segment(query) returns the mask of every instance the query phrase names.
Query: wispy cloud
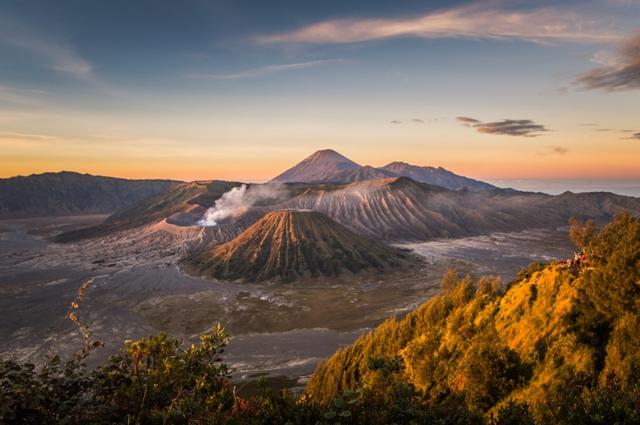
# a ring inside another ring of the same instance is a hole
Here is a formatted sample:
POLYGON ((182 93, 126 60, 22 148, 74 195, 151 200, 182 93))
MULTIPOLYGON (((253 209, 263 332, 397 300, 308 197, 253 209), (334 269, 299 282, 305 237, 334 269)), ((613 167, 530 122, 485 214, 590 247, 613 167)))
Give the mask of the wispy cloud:
POLYGON ((0 132, 0 137, 4 137, 11 138, 29 140, 43 140, 41 141, 50 140, 54 140, 55 137, 48 135, 32 133, 10 132, 0 132))
POLYGON ((482 123, 478 120, 473 118, 462 116, 460 116, 455 119, 459 122, 466 125, 471 125, 479 123, 482 123))
POLYGON ((259 77, 282 72, 311 68, 325 65, 342 62, 342 59, 327 59, 323 60, 320 60, 294 63, 271 65, 245 70, 233 73, 220 74, 212 73, 194 73, 186 75, 189 78, 196 79, 219 80, 234 80, 259 77))
POLYGON ((496 39, 520 39, 538 42, 561 41, 584 42, 607 42, 618 40, 620 36, 615 29, 607 30, 599 18, 586 16, 564 8, 542 8, 527 10, 509 10, 489 7, 484 3, 432 12, 416 17, 401 19, 339 19, 323 21, 289 32, 259 36, 255 41, 262 44, 283 43, 315 43, 332 44, 361 42, 398 37, 436 38, 453 37, 496 39))
POLYGON ((622 139, 631 140, 640 140, 640 132, 636 132, 627 137, 626 137, 622 139))
POLYGON ((8 132, 0 131, 0 148, 10 148, 15 151, 36 152, 45 151, 66 156, 80 152, 99 156, 101 152, 117 152, 122 155, 144 155, 144 157, 185 157, 201 154, 201 149, 193 146, 186 146, 183 140, 175 139, 103 134, 93 134, 87 135, 81 134, 69 135, 43 134, 24 132, 8 132))
POLYGON ((491 122, 483 122, 473 118, 460 116, 462 117, 457 117, 457 121, 463 125, 471 128, 475 128, 480 133, 501 135, 531 137, 537 137, 541 135, 540 133, 550 131, 545 126, 536 123, 528 119, 520 119, 516 120, 512 119, 505 119, 501 121, 491 122))
POLYGON ((640 33, 625 41, 619 46, 616 60, 605 65, 591 70, 581 75, 576 79, 576 83, 584 88, 591 90, 618 91, 623 90, 640 89, 640 33))
POLYGON ((79 55, 69 44, 50 36, 46 36, 30 30, 23 23, 19 23, 6 17, 0 17, 0 42, 25 50, 37 56, 44 62, 43 66, 59 73, 69 75, 75 78, 82 79, 91 79, 93 72, 93 66, 86 60, 79 55))
POLYGON ((36 105, 41 103, 41 99, 49 95, 49 93, 45 91, 20 88, 3 85, 0 85, 0 103, 5 103, 17 105, 36 105))
POLYGON ((395 119, 388 122, 392 124, 403 124, 404 122, 411 123, 420 124, 424 124, 425 122, 426 121, 420 118, 412 118, 405 121, 395 119))
POLYGON ((53 141, 55 141, 55 137, 42 134, 11 132, 0 132, 0 146, 5 147, 30 148, 28 149, 37 148, 41 148, 47 145, 53 141))
POLYGON ((540 156, 544 156, 555 155, 562 156, 566 155, 569 151, 568 149, 561 146, 548 146, 546 150, 541 152, 539 152, 536 154, 540 156))
POLYGON ((6 108, 0 108, 0 124, 5 124, 19 122, 24 120, 35 119, 41 116, 37 113, 26 111, 17 110, 6 108))

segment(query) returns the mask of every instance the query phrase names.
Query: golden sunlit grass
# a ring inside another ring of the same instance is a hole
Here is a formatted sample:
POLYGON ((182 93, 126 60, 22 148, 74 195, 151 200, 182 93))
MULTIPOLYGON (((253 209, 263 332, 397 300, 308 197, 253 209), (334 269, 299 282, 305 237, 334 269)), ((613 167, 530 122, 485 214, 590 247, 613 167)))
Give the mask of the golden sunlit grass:
POLYGON ((592 225, 571 232, 580 248, 584 250, 586 259, 576 264, 563 262, 546 265, 532 265, 521 272, 519 278, 502 290, 496 282, 485 278, 477 282, 449 273, 442 281, 442 294, 430 300, 402 319, 391 319, 347 348, 340 351, 319 367, 306 388, 312 398, 324 403, 340 391, 352 387, 366 371, 362 361, 370 356, 400 356, 403 365, 402 380, 414 386, 430 402, 439 402, 450 397, 462 397, 473 410, 496 413, 514 400, 528 403, 540 416, 553 397, 562 397, 568 383, 598 382, 606 386, 612 375, 628 386, 634 383, 640 361, 637 342, 640 320, 636 309, 638 297, 637 283, 640 246, 640 219, 623 214, 598 234, 592 225))

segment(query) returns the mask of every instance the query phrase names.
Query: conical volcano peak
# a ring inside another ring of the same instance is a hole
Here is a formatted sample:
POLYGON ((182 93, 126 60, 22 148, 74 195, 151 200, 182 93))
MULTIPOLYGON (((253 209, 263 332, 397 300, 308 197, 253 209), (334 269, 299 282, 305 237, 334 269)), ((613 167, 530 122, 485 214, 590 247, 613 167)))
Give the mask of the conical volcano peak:
POLYGON ((273 179, 272 182, 304 182, 308 183, 329 181, 334 176, 339 173, 360 168, 360 165, 331 149, 327 149, 317 151, 302 161, 273 179))
POLYGON ((406 253, 354 233, 330 218, 317 211, 288 209, 271 212, 231 241, 213 248, 204 248, 185 259, 182 263, 189 272, 225 280, 262 281, 266 280, 283 281, 291 281, 301 277, 314 278, 322 276, 335 277, 344 272, 357 273, 366 269, 385 270, 397 267, 412 261, 406 253))
POLYGON ((332 149, 322 149, 324 150, 319 150, 309 155, 306 159, 312 160, 335 161, 353 162, 355 165, 355 163, 343 155, 332 149))

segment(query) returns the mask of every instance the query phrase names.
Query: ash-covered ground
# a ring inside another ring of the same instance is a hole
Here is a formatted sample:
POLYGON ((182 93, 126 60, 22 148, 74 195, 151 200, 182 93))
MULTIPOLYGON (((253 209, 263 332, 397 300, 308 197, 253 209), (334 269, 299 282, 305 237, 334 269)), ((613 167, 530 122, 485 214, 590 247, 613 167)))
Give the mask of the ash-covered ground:
POLYGON ((252 381, 257 376, 279 377, 279 385, 292 386, 302 383, 320 361, 390 316, 405 314, 438 291, 440 278, 451 266, 463 273, 499 275, 506 281, 512 279, 520 268, 535 260, 544 262, 568 257, 573 251, 565 229, 547 229, 400 245, 412 249, 425 259, 419 270, 342 277, 337 280, 311 280, 285 284, 252 284, 214 281, 188 276, 175 265, 191 244, 202 236, 201 228, 173 226, 164 222, 102 238, 69 244, 50 243, 47 238, 61 231, 99 223, 105 216, 73 217, 0 221, 0 356, 38 362, 51 352, 69 354, 82 347, 82 336, 66 315, 80 285, 89 282, 86 294, 78 310, 78 317, 105 346, 93 353, 93 365, 122 347, 122 342, 162 331, 189 341, 221 322, 232 337, 224 358, 235 368, 234 379, 252 381))

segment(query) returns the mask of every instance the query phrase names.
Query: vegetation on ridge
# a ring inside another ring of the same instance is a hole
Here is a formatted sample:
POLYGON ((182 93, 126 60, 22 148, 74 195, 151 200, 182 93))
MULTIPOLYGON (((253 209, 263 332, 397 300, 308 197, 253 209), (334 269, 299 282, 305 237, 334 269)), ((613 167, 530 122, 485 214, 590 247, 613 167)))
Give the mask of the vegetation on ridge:
POLYGON ((326 405, 340 393, 361 386, 369 370, 369 358, 376 357, 398 359, 402 367, 401 382, 411 386, 429 403, 444 403, 462 397, 471 410, 480 413, 495 413, 511 401, 528 404, 539 419, 560 424, 562 416, 548 405, 566 396, 574 386, 596 392, 617 385, 631 397, 636 397, 640 365, 640 220, 624 213, 598 233, 592 223, 583 226, 573 223, 572 235, 587 257, 576 267, 563 263, 531 266, 522 272, 520 278, 504 289, 496 279, 483 278, 474 283, 470 277, 460 278, 452 271, 442 280, 442 293, 402 319, 390 319, 349 347, 341 350, 319 367, 309 382, 307 393, 311 399, 326 405))

